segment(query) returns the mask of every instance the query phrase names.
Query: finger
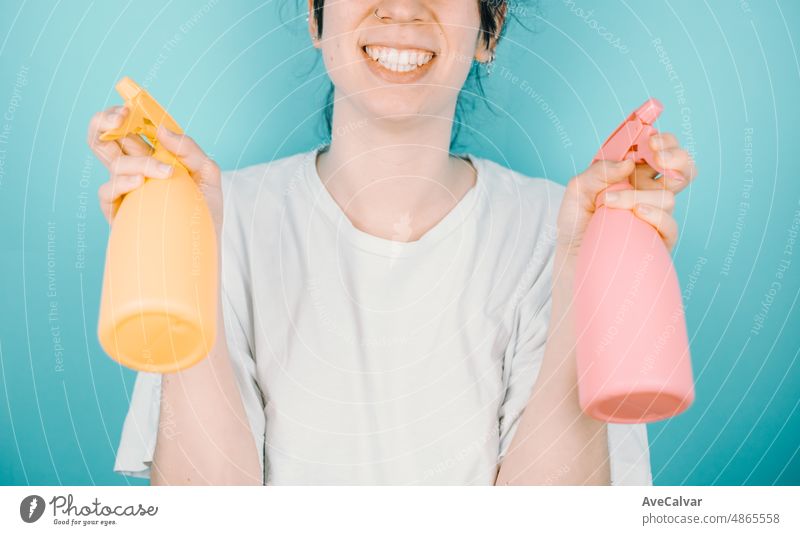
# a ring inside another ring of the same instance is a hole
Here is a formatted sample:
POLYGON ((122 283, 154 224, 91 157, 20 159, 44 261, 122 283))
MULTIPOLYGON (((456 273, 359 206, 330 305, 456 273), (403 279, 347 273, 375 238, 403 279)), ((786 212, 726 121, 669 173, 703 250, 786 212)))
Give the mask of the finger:
POLYGON ((625 190, 609 192, 605 193, 605 202, 606 206, 611 208, 632 209, 638 204, 645 204, 656 207, 671 214, 675 206, 675 194, 668 190, 640 190, 633 189, 629 190, 625 190))
POLYGON ((673 134, 666 132, 655 134, 649 138, 649 143, 652 150, 656 151, 674 148, 681 146, 678 140, 673 134))
POLYGON ((94 115, 90 121, 88 132, 88 142, 91 144, 98 139, 100 135, 119 126, 128 113, 128 109, 123 106, 113 106, 94 115))
POLYGON ((158 139, 168 151, 175 155, 186 167, 192 175, 206 181, 214 181, 219 175, 219 169, 214 161, 210 159, 194 140, 189 136, 178 134, 160 126, 157 132, 158 139))
POLYGON ((117 176, 102 184, 98 190, 98 197, 101 203, 110 203, 116 200, 123 195, 131 191, 139 186, 144 182, 144 175, 130 175, 128 176, 117 176))
POLYGON ((689 171, 689 154, 684 150, 679 147, 676 148, 654 151, 653 156, 655 168, 646 163, 642 163, 636 164, 636 169, 633 174, 633 185, 638 189, 662 189, 666 187, 679 185, 682 179, 671 176, 665 177, 670 179, 670 181, 660 180, 654 180, 662 171, 668 169, 677 172, 683 176, 683 170, 689 171))
POLYGON ((124 195, 137 188, 144 182, 144 175, 133 175, 127 176, 121 175, 113 177, 98 188, 98 194, 101 210, 110 223, 117 211, 124 195))
POLYGON ((144 142, 140 136, 132 134, 119 139, 118 142, 121 147, 124 154, 136 156, 148 156, 152 154, 153 150, 148 144, 144 142))
POLYGON ((161 162, 155 158, 148 156, 120 156, 111 162, 110 168, 112 175, 141 175, 153 178, 165 179, 170 177, 172 173, 172 166, 161 162))
POLYGON ((693 177, 694 163, 688 152, 680 148, 675 148, 664 150, 654 152, 656 163, 665 169, 670 169, 678 171, 686 178, 693 177))
POLYGON ((626 181, 628 177, 634 169, 634 163, 628 159, 618 162, 607 160, 601 160, 594 163, 585 171, 577 176, 568 184, 577 189, 576 192, 583 204, 588 207, 594 206, 595 200, 598 194, 612 184, 626 181))
POLYGON ((646 164, 638 164, 633 179, 634 187, 638 189, 653 190, 668 189, 676 193, 686 188, 688 184, 696 175, 696 168, 692 158, 687 151, 678 147, 654 152, 655 165, 664 170, 672 170, 670 174, 664 175, 657 180, 653 179, 659 173, 646 164))
POLYGON ((664 175, 664 186, 676 193, 686 188, 691 181, 696 177, 697 171, 692 157, 687 151, 679 147, 655 152, 654 156, 656 163, 664 169, 672 170, 672 174, 664 175))
POLYGON ((646 163, 637 163, 634 170, 632 178, 632 185, 637 189, 648 190, 663 190, 665 182, 661 180, 654 180, 655 177, 658 176, 659 172, 646 163))
POLYGON ((642 203, 638 204, 634 207, 634 213, 637 217, 650 224, 658 231, 668 250, 672 249, 677 240, 678 234, 678 226, 676 221, 671 214, 657 206, 642 203))
POLYGON ((120 146, 114 141, 102 141, 98 138, 103 133, 117 127, 121 124, 128 112, 127 108, 120 106, 115 106, 103 111, 95 114, 90 121, 87 133, 87 142, 92 150, 104 164, 108 165, 112 160, 122 154, 120 146))

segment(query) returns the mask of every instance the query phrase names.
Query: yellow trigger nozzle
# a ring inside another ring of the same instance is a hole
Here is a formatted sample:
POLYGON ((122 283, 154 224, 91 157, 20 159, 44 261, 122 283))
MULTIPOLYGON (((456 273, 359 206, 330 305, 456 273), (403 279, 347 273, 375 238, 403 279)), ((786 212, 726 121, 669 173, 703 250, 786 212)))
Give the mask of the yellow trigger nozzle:
POLYGON ((124 77, 116 85, 116 89, 125 101, 125 105, 129 112, 122 124, 118 127, 102 134, 99 139, 103 141, 115 140, 133 134, 143 136, 154 149, 154 157, 167 163, 183 167, 173 155, 160 147, 156 134, 158 126, 162 125, 173 132, 183 135, 183 131, 178 124, 154 98, 145 90, 128 77, 124 77))

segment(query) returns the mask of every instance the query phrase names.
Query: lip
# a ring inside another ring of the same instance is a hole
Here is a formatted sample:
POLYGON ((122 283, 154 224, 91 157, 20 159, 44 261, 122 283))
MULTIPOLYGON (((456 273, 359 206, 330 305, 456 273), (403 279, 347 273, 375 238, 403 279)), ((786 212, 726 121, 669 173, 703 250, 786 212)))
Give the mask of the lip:
POLYGON ((370 70, 378 77, 388 82, 397 84, 412 83, 417 81, 424 76, 429 71, 431 66, 436 60, 438 55, 435 51, 415 45, 379 42, 369 42, 360 46, 360 51, 370 70), (382 66, 379 62, 372 59, 367 53, 365 49, 366 46, 380 46, 401 49, 407 49, 428 52, 434 55, 430 61, 414 70, 405 72, 399 72, 393 71, 382 66))

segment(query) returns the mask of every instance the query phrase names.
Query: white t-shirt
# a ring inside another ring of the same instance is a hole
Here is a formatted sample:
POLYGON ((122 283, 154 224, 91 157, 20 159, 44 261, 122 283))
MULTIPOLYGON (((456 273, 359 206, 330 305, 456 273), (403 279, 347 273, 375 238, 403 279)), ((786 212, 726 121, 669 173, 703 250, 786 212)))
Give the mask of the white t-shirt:
MULTIPOLYGON (((477 183, 450 212, 416 242, 387 240, 362 232, 351 224, 316 174, 317 149, 222 174, 225 211, 222 244, 223 315, 232 362, 252 432, 261 451, 266 484, 492 484, 533 388, 544 353, 549 316, 556 219, 565 186, 544 179, 527 177, 492 161, 465 153, 477 170, 477 183)), ((160 374, 138 373, 113 470, 130 476, 149 477, 159 420, 160 374)), ((652 485, 646 425, 642 424, 608 424, 612 484, 652 485)), ((411 222, 396 226, 401 237, 411 222)))

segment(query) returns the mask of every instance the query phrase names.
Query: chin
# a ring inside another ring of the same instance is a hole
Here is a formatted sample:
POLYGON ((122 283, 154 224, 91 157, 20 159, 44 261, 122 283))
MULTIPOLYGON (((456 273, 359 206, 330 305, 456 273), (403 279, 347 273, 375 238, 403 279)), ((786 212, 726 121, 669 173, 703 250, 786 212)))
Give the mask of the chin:
POLYGON ((370 95, 363 105, 370 115, 377 119, 399 123, 412 121, 424 114, 424 98, 418 95, 408 94, 413 92, 407 88, 402 91, 385 88, 375 88, 361 94, 365 96, 370 95))

